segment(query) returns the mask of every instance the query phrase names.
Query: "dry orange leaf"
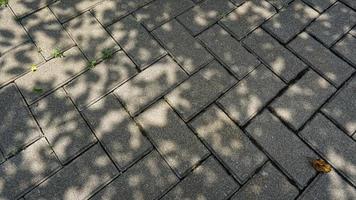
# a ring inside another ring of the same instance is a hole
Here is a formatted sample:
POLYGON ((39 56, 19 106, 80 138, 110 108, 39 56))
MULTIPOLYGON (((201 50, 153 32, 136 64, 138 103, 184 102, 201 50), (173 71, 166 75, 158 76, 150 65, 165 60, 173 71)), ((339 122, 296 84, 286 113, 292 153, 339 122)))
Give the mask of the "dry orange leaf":
POLYGON ((315 170, 319 171, 317 172, 327 173, 331 172, 332 168, 331 165, 330 165, 325 161, 321 159, 317 159, 315 160, 314 161, 313 159, 312 164, 315 170))

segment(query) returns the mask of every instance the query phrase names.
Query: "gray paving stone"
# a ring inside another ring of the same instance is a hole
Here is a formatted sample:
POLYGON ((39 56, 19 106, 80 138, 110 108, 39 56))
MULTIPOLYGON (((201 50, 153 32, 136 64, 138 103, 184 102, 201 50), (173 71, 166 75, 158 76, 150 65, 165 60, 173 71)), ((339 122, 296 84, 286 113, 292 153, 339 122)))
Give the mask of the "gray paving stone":
POLYGON ((87 147, 96 141, 95 137, 70 100, 66 95, 63 89, 58 89, 57 91, 51 94, 32 106, 31 109, 34 115, 42 129, 43 132, 56 154, 62 163, 65 163, 71 159, 87 147))
POLYGON ((235 121, 240 125, 244 125, 262 109, 285 85, 281 80, 263 65, 262 65, 252 72, 245 78, 239 82, 239 83, 220 98, 218 102, 223 108, 226 113, 235 121))
POLYGON ((188 121, 192 117, 203 109, 209 104, 216 100, 221 94, 236 83, 236 79, 227 72, 217 61, 213 61, 205 67, 195 74, 188 79, 166 95, 167 102, 174 108, 183 119, 183 120, 188 121))
POLYGON ((210 62, 213 58, 209 52, 205 49, 203 47, 194 37, 190 35, 180 23, 175 20, 173 20, 165 24, 153 32, 157 37, 163 44, 168 51, 174 56, 177 61, 188 73, 192 74, 206 64, 210 62))
POLYGON ((347 200, 356 199, 356 189, 354 188, 346 182, 343 178, 339 176, 336 172, 332 171, 332 172, 325 174, 320 174, 306 189, 299 197, 298 200, 313 200, 317 199, 330 200, 336 200, 334 199, 343 200, 347 200))
POLYGON ((44 138, 42 138, 21 152, 0 165, 0 184, 1 182, 0 197, 2 199, 17 199, 18 196, 32 188, 42 180, 48 176, 60 167, 60 163, 59 163, 50 147, 47 142, 44 138))
POLYGON ((156 151, 153 151, 128 170, 123 174, 117 178, 111 183, 98 193, 91 199, 96 200, 103 199, 108 200, 113 200, 119 197, 125 197, 125 200, 150 199, 157 199, 160 195, 166 191, 175 184, 178 180, 172 171, 171 171, 166 163, 156 151))
POLYGON ((28 73, 20 78, 15 80, 15 82, 28 103, 31 103, 36 100, 40 97, 63 84, 71 78, 82 71, 86 68, 87 63, 83 55, 76 46, 74 47, 64 53, 65 56, 63 58, 59 58, 53 59, 38 67, 37 71, 35 72, 28 73), (33 91, 37 89, 43 91, 33 91))
POLYGON ((315 9, 320 13, 321 13, 329 7, 338 0, 302 0, 305 2, 315 9))
POLYGON ((303 58, 305 62, 310 64, 312 68, 320 73, 329 81, 335 86, 340 86, 355 70, 349 65, 330 51, 329 49, 325 48, 322 44, 318 42, 309 35, 304 32, 287 45, 290 48, 303 58))
POLYGON ((299 0, 297 0, 292 3, 285 9, 281 11, 275 15, 262 25, 264 29, 279 39, 281 42, 286 43, 290 40, 305 28, 314 18, 318 17, 318 13, 307 5, 299 0))
POLYGON ((138 127, 118 101, 113 95, 109 95, 94 104, 87 109, 83 111, 84 114, 99 140, 100 141, 115 163, 120 169, 124 169, 139 158, 152 147, 148 141, 142 134, 138 127))
POLYGON ((52 3, 56 1, 57 0, 42 0, 38 1, 28 0, 11 0, 7 3, 18 17, 25 16, 23 15, 29 14, 52 3))
POLYGON ((197 37, 217 56, 219 60, 229 67, 229 68, 237 77, 237 78, 241 79, 245 76, 255 68, 257 67, 260 62, 251 54, 237 41, 228 33, 219 26, 215 25, 197 37))
POLYGON ((348 7, 341 3, 336 3, 322 14, 308 27, 307 27, 306 31, 317 38, 328 47, 331 47, 333 43, 340 39, 344 35, 356 24, 356 12, 348 7))
POLYGON ((346 4, 354 9, 356 9, 356 1, 352 0, 339 0, 342 2, 346 4))
POLYGON ((58 49, 62 50, 66 50, 75 45, 74 43, 67 33, 60 24, 52 13, 48 8, 45 8, 25 18, 21 21, 27 31, 39 49, 46 59, 53 57, 53 50, 58 49))
POLYGON ((114 165, 99 145, 95 145, 79 157, 65 167, 53 176, 48 179, 25 196, 25 199, 31 200, 44 199, 86 199, 101 186, 111 180, 118 172, 114 165))
POLYGON ((272 4, 272 5, 278 9, 282 9, 283 7, 287 7, 289 3, 290 3, 294 0, 267 0, 268 2, 272 4))
POLYGON ((64 25, 74 40, 85 55, 89 60, 95 60, 100 59, 102 55, 102 51, 106 49, 110 49, 115 50, 120 48, 116 43, 106 31, 99 23, 91 13, 87 12, 82 15, 70 21, 64 25))
POLYGON ((5 157, 3 155, 1 151, 0 153, 0 164, 5 161, 5 157))
POLYGON ((286 82, 290 82, 293 79, 303 70, 308 67, 304 63, 276 40, 262 29, 259 28, 247 37, 243 42, 248 48, 259 56, 262 60, 266 62, 273 71, 286 82))
POLYGON ((289 183, 285 176, 269 162, 268 162, 259 173, 258 173, 243 187, 237 192, 235 196, 232 197, 232 200, 277 200, 294 199, 298 194, 298 189, 289 183))
POLYGON ((196 35, 213 24, 221 18, 226 14, 233 10, 235 7, 230 1, 226 0, 214 1, 216 0, 207 0, 202 2, 183 14, 177 17, 178 20, 194 34, 192 35, 196 35))
POLYGON ((356 88, 356 76, 354 76, 338 93, 333 99, 322 108, 323 113, 327 115, 335 121, 350 135, 351 135, 356 132, 356 92, 355 94, 356 88))
POLYGON ((191 7, 195 5, 194 4, 193 2, 189 0, 182 0, 178 1, 174 0, 156 0, 151 3, 147 5, 135 12, 135 15, 139 22, 141 22, 147 29, 151 31, 152 30, 173 18, 180 14, 191 7))
POLYGON ((190 124, 201 139, 210 146, 212 152, 214 152, 219 159, 228 167, 229 171, 233 171, 233 176, 239 180, 239 182, 245 182, 255 171, 258 168, 267 160, 266 156, 257 148, 252 143, 247 136, 243 133, 241 129, 232 122, 224 112, 220 110, 217 106, 213 105, 202 114, 195 118, 190 124))
POLYGON ((153 103, 153 101, 163 96, 167 91, 176 86, 185 79, 188 77, 180 67, 170 58, 170 57, 166 56, 145 70, 140 73, 136 76, 115 90, 115 95, 119 98, 131 115, 136 115, 140 111, 149 105, 153 103))
POLYGON ((134 75, 137 71, 133 62, 121 51, 114 54, 111 58, 102 62, 73 80, 66 85, 65 89, 73 100, 76 105, 81 109, 88 104, 94 100, 100 97, 128 79, 134 75))
POLYGON ((237 8, 221 20, 221 24, 231 31, 238 40, 240 40, 246 36, 249 33, 259 26, 276 12, 272 5, 266 1, 262 0, 250 0, 237 8))
POLYGON ((274 160, 276 161, 283 171, 294 180, 300 188, 307 186, 309 180, 315 176, 316 172, 310 163, 311 159, 317 159, 318 157, 304 142, 286 127, 274 116, 266 109, 262 114, 256 117, 246 129, 249 135, 254 138, 270 156, 274 160))
POLYGON ((241 5, 242 4, 248 0, 229 0, 232 2, 237 6, 241 5))
POLYGON ((4 85, 22 75, 25 73, 30 71, 31 65, 35 64, 37 65, 44 61, 44 60, 35 45, 30 42, 18 46, 4 54, 0 58, 0 67, 1 65, 0 72, 1 76, 0 77, 0 86, 4 85))
POLYGON ((6 158, 7 157, 31 143, 40 137, 41 133, 38 127, 29 110, 26 106, 19 92, 13 83, 0 90, 0 122, 0 147, 6 158))
POLYGON ((354 51, 356 48, 356 37, 353 36, 349 34, 347 34, 343 39, 339 41, 334 45, 333 49, 337 52, 345 59, 349 62, 356 66, 356 52, 354 51))
POLYGON ((161 57, 165 54, 165 50, 160 46, 156 40, 154 40, 147 30, 138 22, 136 21, 134 17, 130 15, 119 21, 109 27, 109 31, 115 39, 124 50, 132 59, 136 63, 140 69, 143 69, 161 57))
POLYGON ((336 89, 325 80, 313 71, 308 71, 303 77, 294 84, 289 86, 289 87, 282 95, 272 102, 271 106, 278 116, 291 125, 293 129, 297 130, 303 125, 332 94, 336 89))
POLYGON ((212 157, 210 157, 199 166, 190 174, 165 195, 161 200, 170 200, 193 199, 216 200, 221 199, 225 199, 235 191, 239 186, 233 179, 217 161, 212 157))
POLYGON ((330 121, 321 114, 317 114, 315 118, 299 133, 312 147, 334 167, 350 180, 355 187, 356 185, 356 176, 355 172, 356 168, 356 142, 339 129, 330 121))
POLYGON ((148 136, 154 143, 158 150, 166 160, 169 165, 182 177, 195 165, 205 157, 208 155, 208 151, 195 135, 169 106, 166 102, 162 100, 153 105, 148 109, 136 118, 138 122, 148 136))

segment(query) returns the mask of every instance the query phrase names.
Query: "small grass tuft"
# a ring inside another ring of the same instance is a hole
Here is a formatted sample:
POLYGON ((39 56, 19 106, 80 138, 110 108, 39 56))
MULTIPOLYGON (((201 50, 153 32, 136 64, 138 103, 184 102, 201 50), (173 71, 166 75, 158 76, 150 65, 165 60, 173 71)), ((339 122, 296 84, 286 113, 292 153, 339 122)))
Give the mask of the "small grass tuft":
POLYGON ((43 93, 43 89, 38 87, 34 87, 33 90, 33 92, 39 94, 43 93))
POLYGON ((32 64, 30 67, 31 71, 33 72, 37 71, 38 67, 36 64, 32 64))
POLYGON ((58 48, 55 48, 52 53, 53 57, 56 58, 60 58, 64 57, 64 53, 58 48))
POLYGON ((96 60, 92 60, 88 62, 87 67, 90 68, 94 68, 97 63, 97 61, 96 60))
POLYGON ((113 56, 114 50, 110 48, 105 48, 107 49, 103 49, 101 52, 101 56, 102 54, 101 58, 104 60, 111 58, 113 56))
POLYGON ((10 0, 0 0, 0 7, 4 7, 8 5, 8 1, 10 0))

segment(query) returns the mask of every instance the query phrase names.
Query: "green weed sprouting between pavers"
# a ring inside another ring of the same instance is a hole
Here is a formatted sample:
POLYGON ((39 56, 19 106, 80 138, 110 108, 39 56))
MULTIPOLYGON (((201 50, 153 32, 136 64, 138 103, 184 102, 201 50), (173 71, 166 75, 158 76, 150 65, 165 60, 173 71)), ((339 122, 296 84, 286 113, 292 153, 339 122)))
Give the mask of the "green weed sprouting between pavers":
POLYGON ((0 0, 0 7, 7 6, 9 1, 10 0, 0 0))

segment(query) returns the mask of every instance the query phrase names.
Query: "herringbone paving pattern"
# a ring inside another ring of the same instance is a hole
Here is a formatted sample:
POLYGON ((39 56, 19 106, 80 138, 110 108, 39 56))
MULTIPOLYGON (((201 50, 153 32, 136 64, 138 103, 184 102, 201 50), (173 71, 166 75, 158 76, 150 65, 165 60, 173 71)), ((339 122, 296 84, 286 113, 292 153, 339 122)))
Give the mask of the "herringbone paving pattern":
POLYGON ((0 199, 121 199, 125 200, 158 199, 241 199, 356 200, 356 1, 350 0, 38 0, 9 0, 7 6, 0 7, 0 199), (316 171, 310 161, 320 158, 326 160, 332 167, 332 172, 324 174, 316 171))

